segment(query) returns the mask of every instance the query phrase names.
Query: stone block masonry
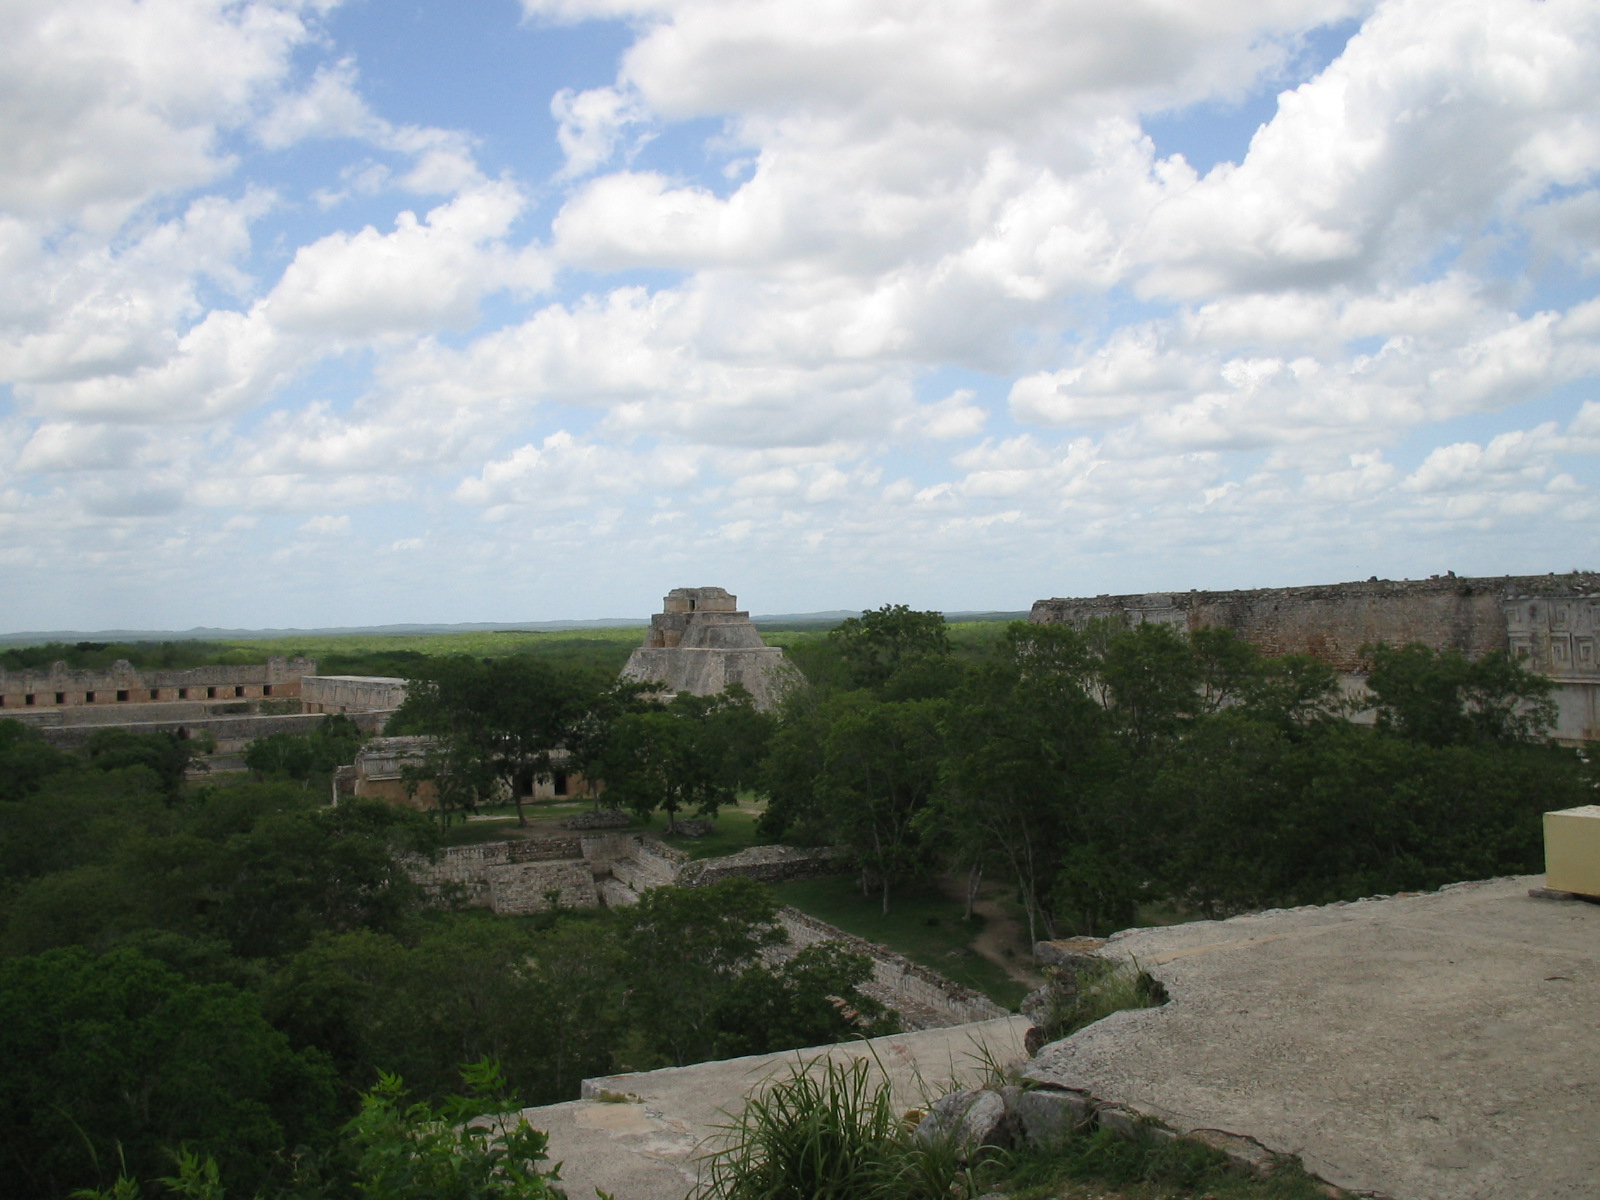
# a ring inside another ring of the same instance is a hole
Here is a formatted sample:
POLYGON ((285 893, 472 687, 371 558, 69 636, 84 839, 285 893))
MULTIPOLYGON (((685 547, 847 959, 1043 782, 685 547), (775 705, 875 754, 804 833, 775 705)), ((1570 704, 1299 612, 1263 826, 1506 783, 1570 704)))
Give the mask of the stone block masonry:
POLYGON ((843 851, 836 848, 803 849, 778 845, 753 847, 729 856, 688 863, 680 870, 678 882, 684 886, 707 886, 736 875, 748 877, 768 884, 838 874, 842 868, 843 851))
POLYGON ((301 697, 306 711, 336 713, 369 712, 388 712, 400 707, 406 698, 407 688, 405 679, 389 677, 307 675, 301 682, 301 697))
POLYGON ((552 894, 561 907, 594 908, 600 904, 593 871, 580 857, 579 838, 554 839, 548 844, 539 840, 507 841, 449 848, 433 863, 416 856, 405 861, 410 876, 430 889, 458 888, 466 903, 504 915, 526 915, 550 910, 552 894))
POLYGON ((1029 621, 1083 626, 1098 618, 1123 624, 1162 623, 1190 632, 1209 626, 1229 628, 1266 655, 1305 654, 1324 661, 1354 681, 1371 669, 1366 646, 1420 644, 1436 651, 1456 651, 1473 660, 1495 651, 1510 654, 1556 683, 1557 738, 1577 742, 1600 736, 1600 573, 1576 572, 1565 575, 1471 578, 1448 575, 1413 581, 1376 580, 1315 586, 1214 592, 1199 591, 1041 600, 1033 605, 1029 621))
POLYGON ((634 651, 620 675, 623 680, 661 684, 667 692, 706 696, 718 694, 736 682, 752 694, 758 709, 773 708, 800 677, 779 647, 765 647, 747 612, 737 610, 737 598, 720 587, 676 588, 664 598, 662 613, 655 615, 643 645, 634 651))

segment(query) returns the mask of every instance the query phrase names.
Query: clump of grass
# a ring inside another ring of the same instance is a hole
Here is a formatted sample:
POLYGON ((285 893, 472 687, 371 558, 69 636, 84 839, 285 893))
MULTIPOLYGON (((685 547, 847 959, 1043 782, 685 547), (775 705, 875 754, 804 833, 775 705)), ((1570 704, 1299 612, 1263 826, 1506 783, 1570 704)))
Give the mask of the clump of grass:
POLYGON ((978 1195, 983 1164, 965 1164, 957 1146, 916 1138, 914 1118, 896 1113, 890 1083, 870 1058, 858 1058, 846 1064, 823 1058, 790 1065, 789 1074, 775 1079, 747 1102, 743 1111, 723 1128, 723 1148, 708 1157, 706 1174, 695 1194, 696 1200, 957 1200, 978 1195))
POLYGON ((1103 964, 1073 972, 1057 972, 1051 976, 1049 995, 1041 1023, 1048 1042, 1063 1038, 1117 1011, 1155 1007, 1166 1003, 1169 998, 1164 985, 1137 964, 1107 960, 1103 964))

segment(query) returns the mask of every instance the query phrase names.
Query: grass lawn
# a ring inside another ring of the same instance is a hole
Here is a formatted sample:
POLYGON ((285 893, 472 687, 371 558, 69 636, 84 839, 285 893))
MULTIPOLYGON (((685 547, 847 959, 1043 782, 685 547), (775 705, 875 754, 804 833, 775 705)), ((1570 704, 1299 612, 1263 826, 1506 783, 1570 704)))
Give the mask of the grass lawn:
POLYGON ((988 996, 1013 1011, 1029 989, 1011 978, 998 966, 974 952, 970 945, 982 928, 981 919, 963 920, 963 905, 930 888, 906 889, 891 897, 891 912, 883 916, 879 897, 863 898, 852 877, 838 876, 776 884, 772 890, 780 901, 874 943, 885 945, 963 985, 988 996))
POLYGON ((762 843, 754 828, 760 814, 736 809, 722 809, 716 818, 714 831, 700 838, 664 834, 666 823, 664 814, 653 812, 647 822, 636 821, 630 831, 651 834, 667 844, 686 853, 693 859, 700 859, 726 856, 762 843))

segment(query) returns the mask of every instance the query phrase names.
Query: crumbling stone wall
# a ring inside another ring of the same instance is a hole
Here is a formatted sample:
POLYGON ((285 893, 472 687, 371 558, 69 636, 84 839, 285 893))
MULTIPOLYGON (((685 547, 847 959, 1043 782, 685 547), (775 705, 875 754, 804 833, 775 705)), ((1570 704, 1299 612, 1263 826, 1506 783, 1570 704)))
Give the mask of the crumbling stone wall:
POLYGON ((732 855, 688 863, 679 872, 679 885, 695 887, 708 886, 734 876, 743 876, 765 883, 775 883, 837 874, 841 872, 843 851, 836 847, 800 848, 774 845, 753 847, 732 855))
POLYGON ((1079 627, 1094 618, 1109 618, 1133 624, 1155 620, 1191 631, 1208 625, 1230 628, 1268 655, 1300 653, 1316 656, 1341 671, 1359 672, 1371 666, 1360 651, 1370 643, 1420 643, 1439 650, 1454 649, 1470 657, 1509 649, 1505 605, 1516 597, 1573 596, 1600 593, 1600 575, 1583 573, 1559 576, 1472 578, 1446 576, 1414 581, 1381 580, 1303 587, 1039 600, 1033 605, 1030 620, 1036 623, 1068 623, 1079 627))
POLYGON ((1565 575, 1471 578, 1449 575, 1414 581, 1383 580, 1304 587, 1039 600, 1029 616, 1034 623, 1063 623, 1080 627, 1097 618, 1131 625, 1158 621, 1190 632, 1206 626, 1228 627, 1266 655, 1307 654, 1323 660, 1347 676, 1346 691, 1358 697, 1371 663, 1362 648, 1376 642, 1398 646, 1417 642, 1438 651, 1454 650, 1474 659, 1493 651, 1511 653, 1554 681, 1558 716, 1554 737, 1581 742, 1600 736, 1600 574, 1577 572, 1565 575))
POLYGON ((400 707, 407 695, 406 681, 400 678, 355 676, 322 676, 311 674, 301 681, 301 697, 307 711, 339 713, 364 712, 388 712, 400 707))
POLYGON ((554 892, 561 907, 594 908, 600 905, 593 872, 585 861, 573 859, 582 851, 577 838, 562 838, 545 845, 541 840, 514 840, 448 848, 433 863, 417 856, 404 860, 410 876, 430 889, 439 890, 448 885, 459 889, 466 903, 501 914, 522 915, 550 910, 550 894, 554 892))

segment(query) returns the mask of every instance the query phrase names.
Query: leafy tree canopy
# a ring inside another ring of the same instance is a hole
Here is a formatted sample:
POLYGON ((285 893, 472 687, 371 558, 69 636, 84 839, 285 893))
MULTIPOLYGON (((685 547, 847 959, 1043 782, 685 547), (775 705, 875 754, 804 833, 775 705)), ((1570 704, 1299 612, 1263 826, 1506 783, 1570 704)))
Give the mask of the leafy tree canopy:
POLYGON ((1435 746, 1467 744, 1480 741, 1527 742, 1544 736, 1555 723, 1552 682, 1497 651, 1470 662, 1456 650, 1438 652, 1418 644, 1396 648, 1380 645, 1366 648, 1373 665, 1366 683, 1374 698, 1378 727, 1412 741, 1435 746))
POLYGON ((829 633, 829 641, 837 647, 856 687, 880 688, 897 672, 914 660, 949 655, 950 644, 943 613, 911 610, 907 605, 893 604, 862 613, 861 617, 847 619, 829 633))

